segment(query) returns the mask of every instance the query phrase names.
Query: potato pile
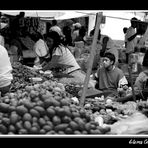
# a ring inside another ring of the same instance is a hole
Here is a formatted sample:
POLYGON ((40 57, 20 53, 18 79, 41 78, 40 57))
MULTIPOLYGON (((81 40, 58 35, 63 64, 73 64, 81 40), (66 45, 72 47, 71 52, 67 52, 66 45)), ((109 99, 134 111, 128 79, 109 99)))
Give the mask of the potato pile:
POLYGON ((49 135, 54 134, 106 134, 110 129, 109 127, 103 128, 96 122, 92 119, 90 113, 83 108, 79 106, 72 104, 72 100, 69 98, 69 94, 65 92, 65 88, 62 84, 52 80, 44 82, 40 84, 29 85, 25 86, 25 88, 20 90, 19 88, 16 92, 12 93, 8 93, 3 97, 0 98, 0 134, 45 134, 49 135))

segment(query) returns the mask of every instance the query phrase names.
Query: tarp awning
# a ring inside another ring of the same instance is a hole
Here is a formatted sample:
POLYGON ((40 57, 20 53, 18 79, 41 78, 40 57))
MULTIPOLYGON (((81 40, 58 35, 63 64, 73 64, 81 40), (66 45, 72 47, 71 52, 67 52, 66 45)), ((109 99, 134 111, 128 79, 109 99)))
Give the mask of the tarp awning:
MULTIPOLYGON (((30 11, 32 10, 28 11, 24 10, 25 11, 21 10, 24 12, 25 12, 25 17, 38 17, 42 19, 43 20, 49 20, 54 19, 61 20, 75 18, 86 16, 87 16, 87 14, 81 13, 79 13, 75 11, 36 11, 34 10, 30 11)), ((18 15, 21 11, 13 11, 6 10, 4 11, 0 11, 4 14, 10 15, 13 16, 18 15)))

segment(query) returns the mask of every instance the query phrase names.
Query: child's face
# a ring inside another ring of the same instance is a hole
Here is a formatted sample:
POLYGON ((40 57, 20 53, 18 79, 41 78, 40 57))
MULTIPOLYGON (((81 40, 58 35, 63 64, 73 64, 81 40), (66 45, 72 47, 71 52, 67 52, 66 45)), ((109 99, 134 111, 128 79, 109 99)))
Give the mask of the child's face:
POLYGON ((103 65, 106 69, 107 68, 111 65, 112 65, 112 62, 109 58, 105 57, 103 59, 103 65))

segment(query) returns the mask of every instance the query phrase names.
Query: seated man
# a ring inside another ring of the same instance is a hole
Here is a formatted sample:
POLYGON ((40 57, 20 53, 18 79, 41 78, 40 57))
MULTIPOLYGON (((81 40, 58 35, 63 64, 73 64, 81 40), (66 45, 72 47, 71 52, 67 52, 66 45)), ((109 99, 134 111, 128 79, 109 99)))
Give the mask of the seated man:
POLYGON ((124 75, 123 71, 115 66, 114 64, 115 62, 115 58, 114 54, 108 52, 106 53, 105 54, 103 60, 103 65, 100 69, 99 67, 97 71, 94 75, 94 80, 95 78, 96 82, 95 88, 100 90, 103 91, 117 91, 117 89, 128 84, 126 77, 124 75))

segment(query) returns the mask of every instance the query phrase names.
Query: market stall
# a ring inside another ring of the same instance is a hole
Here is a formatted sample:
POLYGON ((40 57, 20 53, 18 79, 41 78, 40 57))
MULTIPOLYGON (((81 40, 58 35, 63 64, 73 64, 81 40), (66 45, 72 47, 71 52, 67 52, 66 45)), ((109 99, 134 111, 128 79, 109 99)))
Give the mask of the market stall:
POLYGON ((88 96, 85 100, 84 106, 80 108, 80 100, 79 91, 82 90, 82 86, 77 83, 75 84, 64 84, 60 83, 54 74, 54 70, 50 71, 44 72, 40 70, 34 70, 31 68, 18 63, 13 64, 13 74, 14 78, 10 92, 8 93, 0 99, 0 119, 1 123, 0 128, 0 134, 7 134, 15 135, 22 134, 20 135, 32 134, 45 134, 50 135, 54 134, 63 135, 67 134, 70 135, 80 134, 87 135, 101 135, 108 134, 106 135, 124 134, 147 134, 147 126, 142 126, 147 123, 147 101, 126 101, 125 103, 114 101, 113 97, 114 98, 118 99, 118 96, 106 96, 100 92, 100 95, 92 96, 88 96), (125 128, 122 128, 124 122, 131 125, 135 125, 134 130, 130 129, 126 132, 125 128), (127 122, 131 120, 134 122, 127 122), (139 120, 140 124, 137 124, 139 120))
MULTIPOLYGON (((20 44, 24 60, 25 61, 24 64, 26 64, 29 66, 33 65, 31 63, 25 63, 28 61, 33 61, 35 55, 33 51, 33 48, 34 42, 31 38, 31 35, 35 33, 36 32, 40 32, 42 35, 46 33, 49 29, 48 23, 51 23, 51 20, 55 19, 59 21, 58 22, 61 28, 63 28, 63 26, 68 24, 68 22, 72 21, 71 23, 74 23, 71 19, 76 19, 80 18, 80 22, 82 21, 82 25, 85 24, 84 19, 83 20, 81 18, 87 17, 88 15, 80 13, 78 13, 75 11, 51 11, 24 11, 25 13, 24 12, 24 17, 19 20, 19 32, 17 35, 17 41, 20 44)), ((13 20, 23 12, 23 11, 2 11, 2 17, 3 21, 7 21, 7 26, 9 27, 4 28, 3 32, 6 39, 6 46, 8 49, 9 52, 9 47, 11 43, 11 41, 14 37, 11 40, 10 38, 11 33, 12 35, 12 31, 15 33, 17 32, 12 30, 16 30, 12 26, 11 24, 15 21, 13 20)), ((13 55, 15 54, 10 52, 10 55, 15 56, 13 55)))
MULTIPOLYGON (((0 134, 3 135, 96 135, 109 135, 136 134, 136 135, 148 133, 147 122, 148 124, 148 112, 147 108, 148 108, 147 98, 143 99, 143 96, 137 95, 135 101, 132 96, 132 91, 130 87, 120 92, 110 92, 108 91, 104 92, 94 89, 87 89, 87 85, 88 79, 86 79, 85 84, 81 84, 76 80, 71 82, 71 77, 63 72, 67 67, 67 65, 54 65, 52 69, 45 72, 38 68, 32 67, 19 62, 12 63, 13 71, 12 69, 13 79, 10 91, 4 96, 0 96, 0 134), (62 83, 61 78, 66 78, 66 83, 62 83)), ((93 45, 91 47, 92 39, 90 45, 87 41, 87 44, 82 46, 77 45, 78 48, 83 48, 77 58, 81 67, 84 66, 85 72, 87 72, 89 77, 92 71, 93 58, 93 52, 95 44, 95 40, 93 40, 93 45), (90 65, 87 65, 87 61, 91 54, 92 58, 90 65)), ((21 37, 20 39, 22 43, 28 49, 32 49, 33 42, 27 37, 21 37)), ((28 54, 26 51, 24 56, 31 56, 30 51, 28 54)), ((29 24, 31 23, 24 23, 24 25, 29 24)), ((33 20, 30 18, 28 22, 33 20)), ((101 21, 99 18, 99 24, 101 21)), ((31 31, 29 26, 29 32, 31 31)))

